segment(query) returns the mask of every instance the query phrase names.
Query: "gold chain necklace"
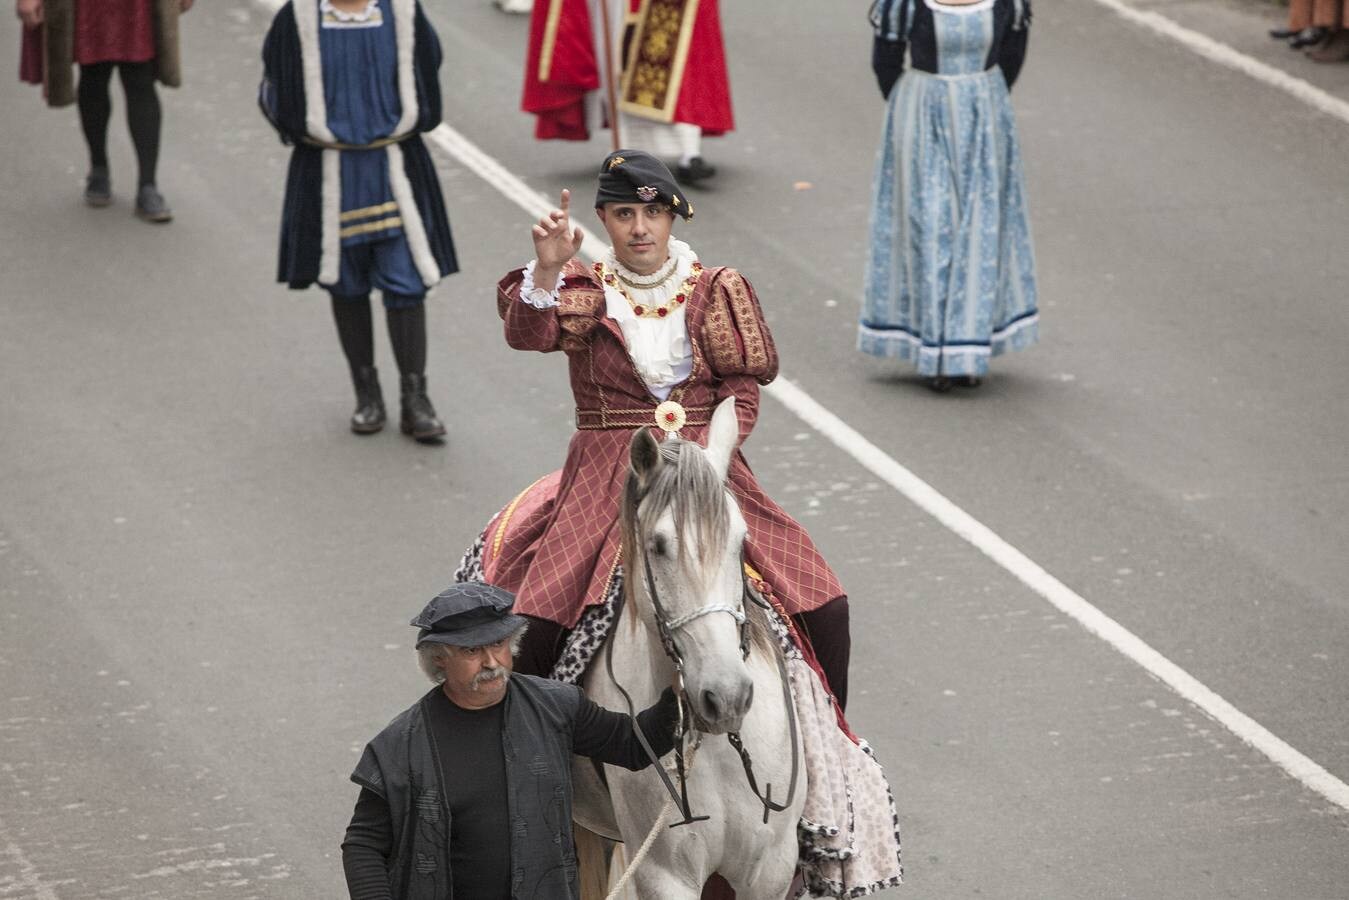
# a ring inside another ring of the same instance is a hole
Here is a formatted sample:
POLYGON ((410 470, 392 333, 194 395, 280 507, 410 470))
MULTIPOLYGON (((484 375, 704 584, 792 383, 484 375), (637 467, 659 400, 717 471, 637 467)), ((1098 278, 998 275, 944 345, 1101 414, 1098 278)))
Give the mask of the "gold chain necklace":
POLYGON ((629 288, 640 290, 654 289, 665 285, 674 277, 677 271, 677 264, 671 266, 670 271, 662 278, 659 281, 647 284, 635 282, 626 278, 620 273, 615 273, 620 281, 629 288))
POLYGON ((691 266, 690 274, 686 277, 674 296, 668 301, 660 306, 650 307, 635 302, 623 286, 627 282, 610 269, 604 262, 595 262, 594 271, 604 284, 615 289, 626 299, 634 314, 643 318, 663 318, 687 302, 702 271, 701 263, 696 261, 691 266))

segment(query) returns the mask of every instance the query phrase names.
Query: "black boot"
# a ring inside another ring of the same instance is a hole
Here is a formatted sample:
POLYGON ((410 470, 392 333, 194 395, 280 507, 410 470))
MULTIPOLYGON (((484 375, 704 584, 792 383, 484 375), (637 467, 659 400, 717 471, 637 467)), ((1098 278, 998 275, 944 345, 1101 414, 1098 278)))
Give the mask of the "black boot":
POLYGON ((386 421, 386 412, 378 379, 377 369, 372 366, 361 366, 352 372, 357 404, 350 421, 351 430, 358 434, 372 434, 381 431, 386 421))
POLYGON ((401 379, 401 431, 419 441, 429 443, 438 443, 446 431, 444 424, 438 419, 434 408, 426 393, 426 377, 422 374, 402 374, 401 379))

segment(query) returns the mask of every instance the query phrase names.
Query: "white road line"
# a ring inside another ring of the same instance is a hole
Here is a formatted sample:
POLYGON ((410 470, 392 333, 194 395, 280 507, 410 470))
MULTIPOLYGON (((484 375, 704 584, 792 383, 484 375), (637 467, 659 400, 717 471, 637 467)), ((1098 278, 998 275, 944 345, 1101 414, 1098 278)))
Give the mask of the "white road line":
MULTIPOLYGON (((923 481, 784 377, 779 377, 765 391, 798 417, 961 538, 968 542, 1036 593, 1179 694, 1310 789, 1349 811, 1349 786, 1259 724, 1097 608, 923 481)), ((443 124, 426 135, 429 142, 486 181, 531 216, 541 217, 554 207, 553 202, 529 186, 453 128, 443 124)), ((1226 64, 1227 55, 1247 60, 1255 67, 1270 68, 1152 13, 1139 13, 1113 0, 1095 0, 1158 30, 1163 30, 1151 20, 1158 19, 1176 30, 1162 32, 1178 39, 1181 32, 1225 50, 1223 58, 1210 57, 1226 64)), ((581 252, 593 260, 607 252, 607 246, 587 231, 581 252)), ((1349 106, 1325 94, 1326 98, 1345 107, 1344 112, 1330 112, 1349 121, 1349 106)), ((280 0, 255 0, 266 8, 279 8, 280 0)), ((1308 90, 1324 94, 1308 84, 1308 90)))
POLYGON ((1349 123, 1349 103, 1304 80, 1256 59, 1201 33, 1185 27, 1154 11, 1137 9, 1120 0, 1094 0, 1099 4, 1113 11, 1125 19, 1181 44, 1190 50, 1213 62, 1251 77, 1286 92, 1321 112, 1349 123))

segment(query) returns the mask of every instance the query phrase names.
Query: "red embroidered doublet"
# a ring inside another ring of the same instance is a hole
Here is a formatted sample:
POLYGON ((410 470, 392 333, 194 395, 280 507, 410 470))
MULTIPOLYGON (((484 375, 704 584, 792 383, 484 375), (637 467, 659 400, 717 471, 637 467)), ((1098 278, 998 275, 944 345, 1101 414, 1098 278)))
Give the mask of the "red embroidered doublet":
MULTIPOLYGON (((490 581, 517 593, 516 610, 573 628, 585 607, 601 601, 619 558, 619 500, 627 470, 630 432, 623 427, 581 427, 571 439, 563 471, 541 481, 489 524, 483 562, 490 581)), ((590 270, 573 261, 565 268, 559 306, 541 311, 520 300, 522 269, 510 273, 498 285, 498 304, 508 344, 516 349, 566 352, 577 409, 593 413, 585 419, 591 423, 613 411, 614 423, 629 424, 634 411, 649 411, 652 423, 658 401, 638 375, 616 322, 606 316, 603 287, 590 270)), ((751 284, 733 269, 706 269, 694 289, 686 313, 693 354, 693 372, 668 397, 689 410, 710 408, 734 394, 743 442, 757 421, 760 387, 777 375, 779 359, 751 284)), ((727 480, 750 530, 745 555, 790 614, 813 610, 845 592, 803 528, 763 493, 743 456, 737 450, 727 480)), ((705 444, 707 424, 688 424, 679 436, 705 444)))

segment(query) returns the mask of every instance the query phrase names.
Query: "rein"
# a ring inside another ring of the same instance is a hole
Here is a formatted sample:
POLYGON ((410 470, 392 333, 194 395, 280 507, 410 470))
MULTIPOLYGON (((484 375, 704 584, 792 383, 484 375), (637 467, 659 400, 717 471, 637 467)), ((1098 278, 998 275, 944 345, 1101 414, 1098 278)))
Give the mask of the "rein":
MULTIPOLYGON (((676 661, 677 671, 681 672, 678 696, 680 714, 675 736, 676 767, 679 786, 678 791, 641 728, 632 698, 617 678, 613 668, 612 640, 605 643, 606 671, 610 680, 623 697, 628 709, 634 732, 640 744, 655 768, 672 800, 683 816, 682 820, 672 824, 671 828, 707 820, 709 816, 694 816, 691 811, 688 796, 684 750, 686 697, 682 685, 682 665, 676 661)), ((620 594, 617 604, 615 623, 621 614, 625 598, 620 594)))

